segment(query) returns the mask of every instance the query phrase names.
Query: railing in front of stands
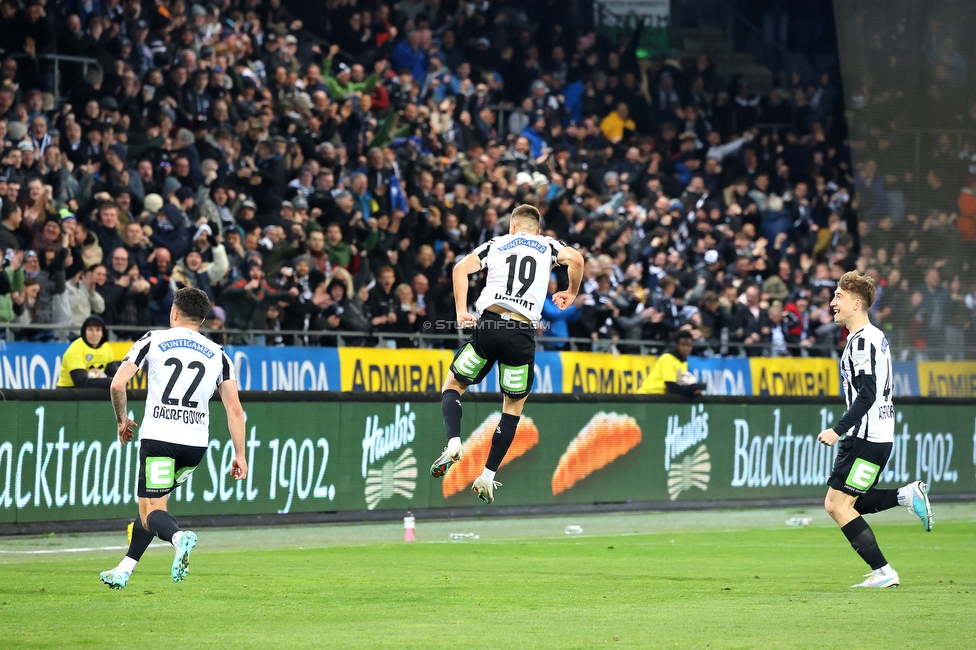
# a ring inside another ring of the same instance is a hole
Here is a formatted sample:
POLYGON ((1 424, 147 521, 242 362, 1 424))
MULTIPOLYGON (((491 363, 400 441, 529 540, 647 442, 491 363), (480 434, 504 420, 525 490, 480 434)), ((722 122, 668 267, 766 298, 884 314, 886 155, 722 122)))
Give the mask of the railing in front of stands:
MULTIPOLYGON (((459 347, 469 333, 449 327, 441 333, 370 333, 343 331, 285 330, 212 330, 205 327, 200 331, 222 344, 309 347, 354 347, 452 349, 459 347)), ((548 350, 636 354, 659 354, 667 348, 669 342, 660 340, 600 339, 569 337, 538 337, 537 349, 548 350)), ((695 354, 701 356, 781 356, 837 358, 839 349, 829 345, 804 346, 789 344, 785 348, 789 354, 774 354, 771 343, 749 344, 730 342, 710 341, 696 344, 695 354)), ((0 340, 42 342, 66 342, 78 337, 78 328, 68 325, 27 325, 7 323, 0 325, 0 340)), ((108 327, 111 341, 133 341, 149 330, 166 328, 112 325, 108 327)))
MULTIPOLYGON (((37 59, 43 62, 53 64, 50 71, 53 75, 53 86, 52 90, 56 100, 65 99, 72 88, 66 88, 64 93, 61 92, 61 82, 63 74, 61 68, 63 64, 80 64, 82 68, 82 77, 86 76, 91 65, 104 73, 102 66, 96 58, 56 54, 42 54, 31 55, 24 53, 14 53, 6 54, 4 50, 0 49, 0 54, 21 60, 26 59, 37 59)), ((79 79, 72 79, 72 84, 79 79)), ((46 70, 41 71, 43 77, 46 70)))

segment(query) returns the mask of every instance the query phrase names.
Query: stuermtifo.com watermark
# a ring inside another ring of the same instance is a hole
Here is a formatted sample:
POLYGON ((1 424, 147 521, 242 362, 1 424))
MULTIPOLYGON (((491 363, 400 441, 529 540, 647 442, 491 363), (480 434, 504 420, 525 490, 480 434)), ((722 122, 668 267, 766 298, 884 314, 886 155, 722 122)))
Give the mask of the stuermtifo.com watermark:
MULTIPOLYGON (((547 331, 551 329, 551 322, 544 319, 530 322, 517 320, 497 319, 479 319, 477 327, 481 329, 512 330, 523 329, 528 325, 536 330, 547 331)), ((423 324, 423 331, 428 332, 458 331, 459 328, 455 320, 438 319, 431 321, 425 321, 423 324)))

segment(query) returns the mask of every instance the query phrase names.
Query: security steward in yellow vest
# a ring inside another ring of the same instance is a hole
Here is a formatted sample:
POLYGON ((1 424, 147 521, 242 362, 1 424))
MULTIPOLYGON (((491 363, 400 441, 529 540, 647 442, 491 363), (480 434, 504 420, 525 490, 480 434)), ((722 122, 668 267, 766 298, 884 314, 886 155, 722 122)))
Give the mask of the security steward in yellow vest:
POLYGON ((701 394, 706 386, 701 383, 685 383, 679 379, 688 372, 687 360, 693 348, 693 338, 690 332, 683 330, 678 330, 672 337, 673 346, 666 352, 660 356, 651 370, 638 389, 637 394, 679 394, 690 398, 701 394))
POLYGON ((58 388, 109 388, 114 375, 119 365, 115 360, 113 350, 107 344, 107 330, 100 316, 92 315, 83 322, 81 329, 81 336, 70 345, 62 358, 60 378, 57 384, 58 388))

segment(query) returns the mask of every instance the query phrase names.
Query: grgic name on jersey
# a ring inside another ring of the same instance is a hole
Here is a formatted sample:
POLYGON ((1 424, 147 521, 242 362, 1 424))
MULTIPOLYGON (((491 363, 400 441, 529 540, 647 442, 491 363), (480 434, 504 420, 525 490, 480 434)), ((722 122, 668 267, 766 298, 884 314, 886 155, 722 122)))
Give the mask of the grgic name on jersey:
POLYGON ((206 415, 202 412, 178 408, 170 408, 159 406, 154 406, 152 413, 152 418, 177 421, 187 424, 205 424, 206 415))

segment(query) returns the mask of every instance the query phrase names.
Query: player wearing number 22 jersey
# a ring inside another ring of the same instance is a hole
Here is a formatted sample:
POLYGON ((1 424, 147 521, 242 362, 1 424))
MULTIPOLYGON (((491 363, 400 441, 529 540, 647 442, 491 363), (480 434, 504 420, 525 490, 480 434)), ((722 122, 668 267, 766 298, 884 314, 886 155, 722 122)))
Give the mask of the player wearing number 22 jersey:
POLYGON ((472 335, 456 354, 442 390, 442 412, 448 443, 443 454, 431 464, 431 476, 441 477, 463 456, 465 449, 460 440, 462 412, 460 397, 470 385, 482 382, 497 363, 498 381, 504 395, 501 419, 493 435, 484 470, 473 482, 472 489, 485 502, 492 503, 494 487, 501 484, 494 481, 495 474, 513 441, 524 404, 533 384, 536 330, 539 326, 552 267, 562 265, 568 266, 569 290, 555 293, 552 300, 558 308, 565 309, 576 297, 582 277, 583 259, 577 251, 550 237, 540 235, 540 214, 534 206, 522 205, 513 210, 509 234, 489 240, 458 262, 453 271, 453 277, 458 327, 472 329, 472 335), (475 303, 480 319, 469 313, 467 300, 469 275, 487 269, 486 285, 475 303))
POLYGON ((212 307, 205 292, 190 287, 176 291, 170 317, 171 329, 149 332, 135 343, 126 355, 112 383, 111 391, 121 444, 129 442, 136 424, 127 416, 125 387, 136 371, 144 367, 148 370, 148 394, 140 434, 138 489, 139 515, 132 524, 129 549, 119 566, 100 574, 101 581, 115 589, 124 588, 132 571, 155 536, 173 544, 176 550, 171 572, 173 581, 182 582, 188 571, 189 555, 198 540, 194 532, 181 530, 175 518, 166 510, 168 494, 186 481, 205 455, 209 441, 209 400, 218 390, 227 414, 228 427, 235 451, 232 474, 238 481, 246 477, 247 465, 244 455, 244 417, 238 394, 234 366, 220 346, 201 335, 198 330, 212 307))
POLYGON ((197 448, 206 448, 209 441, 209 401, 215 387, 227 380, 236 381, 235 367, 221 347, 197 332, 183 327, 150 332, 134 344, 124 359, 139 367, 148 367, 148 392, 145 412, 140 431, 140 441, 152 440, 197 448))
POLYGON ((873 531, 861 515, 878 512, 901 505, 906 506, 920 518, 926 530, 932 530, 933 518, 925 484, 918 481, 897 489, 876 488, 893 447, 895 415, 892 400, 892 364, 888 342, 882 332, 869 322, 868 313, 875 300, 876 290, 870 278, 853 271, 842 275, 832 303, 835 322, 851 331, 840 364, 847 409, 836 425, 818 434, 818 441, 830 447, 840 440, 839 449, 829 478, 825 507, 856 551, 872 570, 857 587, 883 588, 900 585, 900 578, 881 552, 873 531))

